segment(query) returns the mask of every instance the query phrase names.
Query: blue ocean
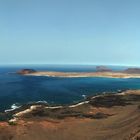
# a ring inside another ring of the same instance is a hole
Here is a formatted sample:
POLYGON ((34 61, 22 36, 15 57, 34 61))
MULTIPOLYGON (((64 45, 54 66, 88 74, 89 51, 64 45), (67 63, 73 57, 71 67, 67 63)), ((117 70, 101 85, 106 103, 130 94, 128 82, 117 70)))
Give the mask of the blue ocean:
MULTIPOLYGON (((78 102, 84 99, 86 95, 87 96, 91 95, 100 94, 104 92, 111 92, 119 90, 132 89, 140 89, 140 79, 136 78, 125 79, 117 78, 83 78, 58 78, 54 77, 32 76, 24 76, 15 74, 13 73, 21 69, 28 68, 44 71, 48 70, 49 71, 55 71, 84 72, 90 72, 95 71, 95 66, 87 65, 89 66, 84 66, 76 65, 78 66, 68 65, 19 65, 17 66, 0 66, 0 110, 1 112, 5 110, 10 109, 13 104, 19 105, 25 104, 31 102, 45 101, 49 103, 50 104, 61 104, 61 105, 74 103, 78 102)), ((125 67, 117 67, 109 66, 114 70, 122 70, 127 68, 125 67)))

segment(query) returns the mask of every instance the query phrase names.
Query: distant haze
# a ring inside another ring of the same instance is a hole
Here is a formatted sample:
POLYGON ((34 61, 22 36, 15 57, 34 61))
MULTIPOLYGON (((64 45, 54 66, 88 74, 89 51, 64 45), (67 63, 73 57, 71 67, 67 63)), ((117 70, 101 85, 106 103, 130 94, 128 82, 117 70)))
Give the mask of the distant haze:
POLYGON ((0 64, 70 64, 85 64, 130 65, 140 65, 140 0, 0 0, 0 64))

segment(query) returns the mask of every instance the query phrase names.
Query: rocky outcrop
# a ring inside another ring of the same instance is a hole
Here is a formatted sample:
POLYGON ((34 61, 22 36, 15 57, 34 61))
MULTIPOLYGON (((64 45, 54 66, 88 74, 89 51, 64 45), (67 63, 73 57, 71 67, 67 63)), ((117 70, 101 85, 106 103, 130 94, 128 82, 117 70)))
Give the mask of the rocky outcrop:
POLYGON ((96 69, 97 72, 112 72, 112 70, 105 66, 97 66, 96 69))
POLYGON ((84 100, 84 104, 81 102, 74 105, 58 106, 50 106, 47 104, 30 104, 7 113, 7 117, 12 114, 12 118, 8 118, 4 121, 0 121, 0 140, 86 140, 84 139, 93 140, 140 140, 140 90, 130 90, 128 91, 123 91, 115 94, 113 93, 108 93, 95 96, 91 96, 84 100))
POLYGON ((133 74, 140 74, 140 68, 129 68, 123 71, 126 73, 133 74))
POLYGON ((37 72, 36 71, 32 69, 23 69, 16 72, 18 74, 24 75, 25 74, 29 74, 37 72))

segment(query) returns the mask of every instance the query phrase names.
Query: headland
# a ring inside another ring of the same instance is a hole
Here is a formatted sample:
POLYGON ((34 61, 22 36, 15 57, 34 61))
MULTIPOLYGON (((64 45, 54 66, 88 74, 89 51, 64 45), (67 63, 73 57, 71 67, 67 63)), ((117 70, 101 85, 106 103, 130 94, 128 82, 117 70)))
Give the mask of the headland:
POLYGON ((129 90, 127 91, 120 91, 116 93, 108 93, 95 96, 91 96, 80 102, 76 104, 67 105, 63 106, 51 106, 46 103, 27 104, 17 109, 10 112, 3 113, 7 119, 10 115, 12 118, 0 122, 0 140, 21 140, 25 139, 30 140, 72 140, 108 140, 106 139, 113 140, 138 140, 140 137, 140 90, 129 90))

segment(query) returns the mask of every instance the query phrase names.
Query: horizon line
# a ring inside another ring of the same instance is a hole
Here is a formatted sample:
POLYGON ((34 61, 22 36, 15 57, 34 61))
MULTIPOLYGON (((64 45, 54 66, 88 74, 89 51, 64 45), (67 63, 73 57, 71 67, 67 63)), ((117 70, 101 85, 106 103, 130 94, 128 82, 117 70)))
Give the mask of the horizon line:
POLYGON ((140 65, 135 65, 121 64, 102 64, 88 63, 87 64, 85 63, 82 64, 78 63, 8 63, 6 64, 0 64, 0 66, 10 66, 8 65, 13 66, 18 66, 22 65, 20 66, 27 65, 59 65, 57 66, 61 65, 59 66, 63 65, 72 66, 77 66, 75 65, 80 66, 120 66, 124 67, 122 66, 127 67, 140 67, 140 65))

